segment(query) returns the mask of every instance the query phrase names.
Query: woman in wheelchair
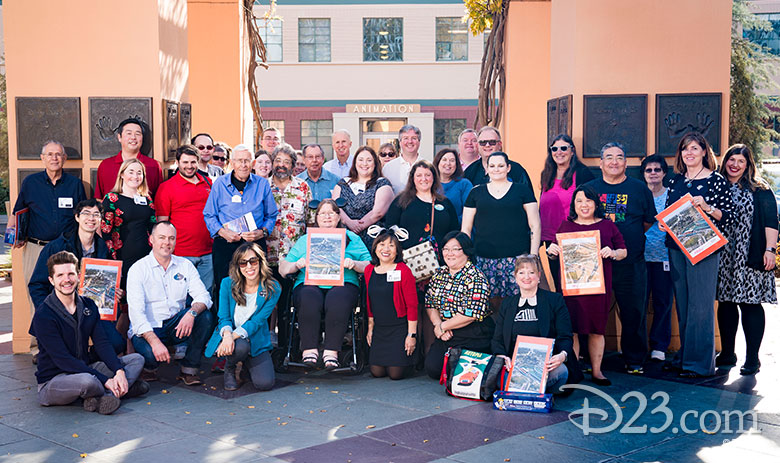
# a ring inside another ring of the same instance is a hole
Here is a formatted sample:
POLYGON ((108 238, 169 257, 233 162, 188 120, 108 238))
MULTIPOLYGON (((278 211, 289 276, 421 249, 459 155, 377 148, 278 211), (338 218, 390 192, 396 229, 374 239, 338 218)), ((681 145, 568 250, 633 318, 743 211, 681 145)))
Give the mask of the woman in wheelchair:
POLYGON ((403 379, 412 363, 412 354, 416 347, 418 301, 417 296, 415 278, 410 269, 402 262, 400 242, 392 230, 384 230, 375 236, 370 229, 367 233, 374 238, 371 255, 371 263, 366 267, 365 276, 367 291, 368 330, 366 338, 370 347, 369 360, 371 373, 375 377, 389 376, 393 380, 403 379))
POLYGON ((229 276, 222 280, 219 293, 220 301, 218 315, 218 324, 206 348, 205 355, 209 357, 215 354, 227 358, 224 374, 224 389, 230 391, 237 390, 241 385, 235 375, 237 362, 243 362, 242 377, 247 370, 253 384, 258 390, 268 390, 273 387, 275 375, 270 352, 272 348, 268 327, 268 320, 281 294, 279 283, 273 279, 271 270, 259 245, 253 242, 245 242, 233 254, 229 267, 229 276))
MULTIPOLYGON (((280 275, 285 276, 297 273, 293 294, 293 301, 298 310, 299 328, 303 363, 309 367, 315 367, 319 360, 318 342, 320 335, 320 325, 323 311, 325 315, 325 333, 322 357, 324 367, 330 371, 339 367, 338 357, 352 312, 357 305, 360 292, 358 274, 363 272, 370 259, 370 255, 365 245, 358 235, 346 229, 346 238, 345 257, 342 263, 344 270, 344 286, 304 285, 306 263, 308 251, 308 234, 300 237, 284 260, 280 261, 280 275)), ((340 227, 340 209, 332 199, 326 199, 319 204, 315 212, 316 227, 336 229, 340 227)))

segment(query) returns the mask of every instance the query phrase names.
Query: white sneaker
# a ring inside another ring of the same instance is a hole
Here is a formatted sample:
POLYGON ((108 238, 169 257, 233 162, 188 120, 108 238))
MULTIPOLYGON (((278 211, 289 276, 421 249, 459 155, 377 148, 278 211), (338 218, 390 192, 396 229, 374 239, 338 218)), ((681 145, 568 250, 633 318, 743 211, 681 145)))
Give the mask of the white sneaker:
POLYGON ((187 349, 187 344, 180 344, 175 347, 175 352, 173 357, 175 360, 179 360, 183 359, 186 355, 187 349))
POLYGON ((665 354, 663 351, 653 350, 651 353, 651 359, 657 361, 661 361, 661 362, 665 361, 665 354))

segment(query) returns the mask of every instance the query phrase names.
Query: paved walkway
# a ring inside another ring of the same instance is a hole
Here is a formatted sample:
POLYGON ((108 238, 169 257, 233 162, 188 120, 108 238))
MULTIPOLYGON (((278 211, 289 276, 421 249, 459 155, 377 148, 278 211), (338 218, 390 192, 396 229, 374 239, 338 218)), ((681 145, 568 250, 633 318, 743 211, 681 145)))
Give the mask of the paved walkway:
MULTIPOLYGON (((204 386, 187 387, 170 380, 154 383, 148 396, 124 401, 122 406, 112 417, 85 412, 78 406, 42 408, 37 404, 34 371, 29 355, 0 355, 0 462, 240 462, 549 462, 765 462, 780 462, 780 396, 777 392, 780 315, 776 307, 768 307, 767 335, 762 353, 763 368, 756 378, 741 378, 736 369, 713 380, 694 384, 608 372, 614 386, 602 388, 616 403, 614 407, 591 391, 580 390, 556 403, 556 412, 545 414, 494 411, 490 404, 447 398, 441 386, 422 375, 400 381, 363 376, 345 377, 320 372, 281 375, 273 391, 257 393, 248 384, 235 393, 222 393, 220 377, 210 376, 204 386), (756 410, 756 414, 744 419, 742 429, 755 428, 758 432, 738 433, 740 416, 723 412, 756 410), (586 421, 592 429, 587 436, 581 428, 586 421), (606 419, 601 422, 597 409, 603 409, 606 419), (616 429, 605 433, 605 427, 617 423, 616 429)), ((10 286, 0 287, 0 333, 10 327, 10 286)), ((176 370, 171 365, 162 376, 171 379, 176 370)))

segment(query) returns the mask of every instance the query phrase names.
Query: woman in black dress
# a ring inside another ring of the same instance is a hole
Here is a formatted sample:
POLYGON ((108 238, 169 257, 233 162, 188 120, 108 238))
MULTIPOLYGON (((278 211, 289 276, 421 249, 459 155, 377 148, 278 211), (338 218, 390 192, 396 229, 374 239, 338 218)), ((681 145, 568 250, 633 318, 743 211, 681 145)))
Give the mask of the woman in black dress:
POLYGON ((414 276, 409 268, 402 262, 400 242, 391 231, 382 231, 375 239, 372 247, 371 262, 365 269, 367 292, 368 329, 367 338, 370 348, 369 361, 372 375, 376 377, 388 376, 395 380, 403 378, 412 362, 412 354, 416 348, 418 303, 414 276))

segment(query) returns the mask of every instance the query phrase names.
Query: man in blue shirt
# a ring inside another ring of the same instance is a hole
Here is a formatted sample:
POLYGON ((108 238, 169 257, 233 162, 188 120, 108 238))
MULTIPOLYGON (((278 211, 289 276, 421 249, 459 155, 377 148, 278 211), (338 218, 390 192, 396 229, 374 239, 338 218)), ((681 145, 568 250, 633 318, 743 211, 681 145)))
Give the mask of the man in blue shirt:
POLYGON ((233 171, 216 179, 213 184, 203 212, 206 225, 214 241, 212 249, 212 257, 214 268, 215 293, 218 293, 222 279, 228 276, 229 263, 235 250, 245 241, 258 242, 265 251, 266 247, 265 239, 274 228, 278 212, 268 181, 264 178, 251 173, 253 154, 247 145, 239 145, 234 148, 232 159, 233 171), (229 228, 228 223, 239 218, 250 212, 257 229, 238 233, 229 228))
POLYGON ((297 176, 306 181, 311 188, 313 200, 318 201, 325 199, 331 198, 331 192, 341 178, 327 170, 323 169, 324 157, 324 152, 322 148, 319 144, 308 144, 303 147, 303 153, 306 166, 306 170, 297 176))
MULTIPOLYGON (((64 147, 60 141, 49 140, 42 145, 41 159, 44 165, 44 171, 30 175, 23 180, 13 211, 15 213, 28 207, 27 218, 28 222, 26 243, 22 240, 17 246, 24 246, 22 263, 25 285, 28 285, 39 256, 44 246, 75 225, 74 208, 80 202, 86 199, 85 188, 79 179, 62 171, 67 157, 64 147)), ((28 302, 31 315, 36 311, 28 293, 28 302)), ((13 214, 9 219, 8 228, 17 225, 13 214)), ((36 345, 33 339, 32 346, 36 345)))

